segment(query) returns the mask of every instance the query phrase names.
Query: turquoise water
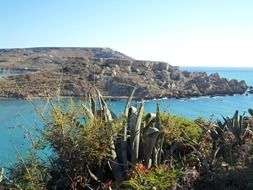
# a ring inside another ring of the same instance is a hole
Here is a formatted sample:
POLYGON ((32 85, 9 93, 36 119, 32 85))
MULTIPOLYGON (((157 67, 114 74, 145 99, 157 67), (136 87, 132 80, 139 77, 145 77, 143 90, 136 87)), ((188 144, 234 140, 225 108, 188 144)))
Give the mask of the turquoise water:
POLYGON ((32 71, 30 70, 11 70, 9 71, 0 71, 0 78, 4 77, 13 76, 20 74, 28 73, 32 71))
POLYGON ((3 77, 7 76, 9 75, 5 72, 0 72, 0 78, 3 77))
MULTIPOLYGON (((16 160, 16 155, 25 155, 28 149, 30 141, 29 139, 31 132, 33 135, 37 135, 38 128, 42 126, 42 119, 38 115, 31 104, 24 100, 0 100, 0 167, 15 160, 16 160)), ((44 103, 41 101, 37 101, 34 103, 38 106, 44 103)))
MULTIPOLYGON (((43 122, 36 112, 33 106, 27 100, 15 100, 0 100, 0 167, 10 163, 16 159, 16 153, 18 152, 23 155, 27 152, 29 143, 27 140, 29 136, 29 133, 37 134, 37 130, 43 126, 43 122)), ((202 116, 208 119, 212 118, 213 119, 219 118, 223 115, 232 115, 235 110, 239 110, 241 113, 246 112, 249 107, 253 108, 253 95, 234 95, 236 96, 213 97, 214 98, 205 97, 186 99, 166 99, 146 101, 145 104, 145 112, 155 112, 156 103, 158 102, 162 111, 168 111, 174 114, 181 115, 193 119, 202 116)), ((206 71, 209 73, 218 72, 223 77, 245 80, 248 84, 253 86, 253 68, 247 69, 241 68, 237 69, 221 68, 212 68, 184 67, 183 70, 196 71, 206 71)), ((122 113, 125 105, 125 101, 111 101, 109 104, 112 110, 116 113, 122 113)), ((39 108, 43 108, 44 102, 40 100, 32 101, 39 108)), ((139 102, 135 103, 139 105, 139 102)))
POLYGON ((0 78, 5 77, 11 76, 17 74, 17 73, 6 71, 8 72, 4 71, 0 71, 0 78))

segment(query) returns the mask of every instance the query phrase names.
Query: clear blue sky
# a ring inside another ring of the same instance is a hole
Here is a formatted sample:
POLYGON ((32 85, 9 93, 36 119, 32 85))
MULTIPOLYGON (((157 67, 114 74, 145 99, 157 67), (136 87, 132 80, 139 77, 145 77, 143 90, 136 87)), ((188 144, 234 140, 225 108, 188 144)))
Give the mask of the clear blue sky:
POLYGON ((92 47, 109 47, 122 52, 134 58, 167 61, 174 65, 242 66, 253 66, 253 58, 252 54, 253 46, 253 0, 0 0, 0 48, 45 47, 51 46, 92 47))

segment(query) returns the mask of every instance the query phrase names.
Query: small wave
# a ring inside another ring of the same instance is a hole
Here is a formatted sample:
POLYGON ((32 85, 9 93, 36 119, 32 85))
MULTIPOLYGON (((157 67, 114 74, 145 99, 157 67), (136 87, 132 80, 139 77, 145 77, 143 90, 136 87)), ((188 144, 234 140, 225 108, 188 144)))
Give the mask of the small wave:
POLYGON ((213 96, 209 98, 216 99, 221 98, 221 96, 213 96))
POLYGON ((210 99, 212 97, 208 96, 201 96, 199 97, 193 97, 188 99, 191 100, 197 100, 206 99, 210 99))

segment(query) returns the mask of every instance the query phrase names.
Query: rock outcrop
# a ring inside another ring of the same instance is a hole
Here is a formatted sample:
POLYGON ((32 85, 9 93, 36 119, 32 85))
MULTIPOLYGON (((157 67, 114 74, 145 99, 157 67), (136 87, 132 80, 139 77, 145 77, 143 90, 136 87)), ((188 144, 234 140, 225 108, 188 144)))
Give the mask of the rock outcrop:
POLYGON ((209 76, 204 72, 195 72, 181 71, 179 68, 164 62, 145 61, 135 60, 121 53, 112 50, 108 48, 31 48, 29 49, 16 49, 0 50, 0 69, 4 72, 8 71, 15 74, 0 78, 0 97, 4 97, 8 98, 12 97, 17 98, 57 96, 85 96, 92 86, 95 85, 101 90, 104 95, 113 96, 127 96, 135 85, 137 87, 136 98, 149 98, 174 97, 178 98, 208 95, 212 96, 219 95, 243 94, 247 89, 245 81, 230 80, 220 77, 218 73, 214 73, 209 76), (21 72, 12 72, 17 70, 21 72))

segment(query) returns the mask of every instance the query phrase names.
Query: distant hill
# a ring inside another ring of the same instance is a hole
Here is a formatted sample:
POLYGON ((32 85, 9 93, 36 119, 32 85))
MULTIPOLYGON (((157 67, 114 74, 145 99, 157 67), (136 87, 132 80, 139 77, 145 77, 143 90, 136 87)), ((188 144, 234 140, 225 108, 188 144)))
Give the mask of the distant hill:
POLYGON ((209 76, 203 72, 193 72, 181 71, 176 67, 164 62, 136 60, 124 54, 109 48, 97 48, 45 47, 38 48, 10 49, 0 49, 0 68, 3 77, 0 78, 0 97, 13 98, 41 97, 50 96, 69 96, 82 97, 87 95, 93 85, 97 86, 101 90, 103 94, 110 96, 128 96, 133 87, 137 86, 136 98, 188 97, 206 95, 221 95, 239 93, 245 93, 247 86, 244 81, 228 80, 220 77, 217 73, 209 76))
POLYGON ((1 56, 6 56, 10 58, 13 55, 22 57, 27 56, 39 56, 46 55, 58 57, 80 57, 101 58, 122 59, 132 60, 130 59, 133 59, 119 52, 113 50, 109 48, 81 48, 73 47, 75 48, 69 47, 38 47, 36 48, 25 48, 5 49, 0 49, 0 52, 1 56))

